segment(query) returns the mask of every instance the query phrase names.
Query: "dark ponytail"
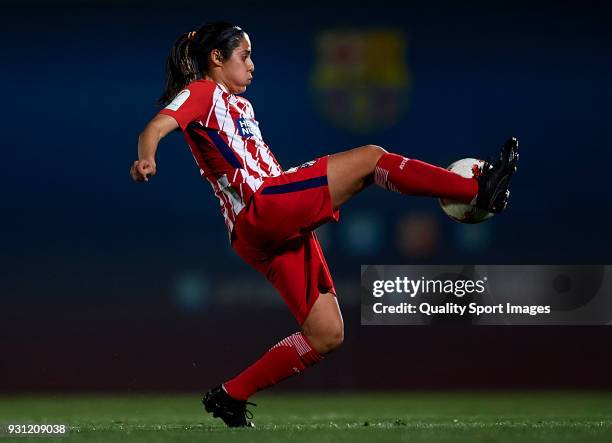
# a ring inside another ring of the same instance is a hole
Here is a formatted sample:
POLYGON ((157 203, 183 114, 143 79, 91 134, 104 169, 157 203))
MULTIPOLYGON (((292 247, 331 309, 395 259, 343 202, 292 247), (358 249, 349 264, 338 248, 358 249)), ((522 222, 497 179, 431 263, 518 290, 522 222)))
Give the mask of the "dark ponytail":
POLYGON ((164 91, 158 101, 160 105, 165 106, 183 89, 191 82, 204 77, 208 72, 209 55, 212 50, 219 49, 223 59, 230 58, 234 49, 239 46, 241 40, 244 36, 244 32, 240 27, 224 22, 207 23, 195 31, 182 34, 175 42, 166 61, 166 79, 164 91))

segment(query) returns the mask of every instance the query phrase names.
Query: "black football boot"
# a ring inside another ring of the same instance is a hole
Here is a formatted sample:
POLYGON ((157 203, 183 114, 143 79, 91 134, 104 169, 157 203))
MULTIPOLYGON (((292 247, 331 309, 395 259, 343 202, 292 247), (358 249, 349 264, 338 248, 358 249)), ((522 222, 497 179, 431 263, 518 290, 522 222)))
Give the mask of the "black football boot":
POLYGON ((228 395, 221 385, 208 391, 203 397, 202 402, 206 411, 213 414, 213 417, 222 419, 228 427, 254 427, 254 423, 250 421, 252 414, 247 408, 247 405, 257 406, 250 402, 237 400, 228 395))
POLYGON ((518 150, 518 142, 517 138, 513 137, 506 141, 500 153, 499 159, 492 164, 487 162, 483 165, 482 172, 477 176, 478 184, 478 192, 474 206, 493 213, 498 213, 503 211, 507 206, 510 194, 509 188, 511 177, 517 171, 519 157, 518 150))

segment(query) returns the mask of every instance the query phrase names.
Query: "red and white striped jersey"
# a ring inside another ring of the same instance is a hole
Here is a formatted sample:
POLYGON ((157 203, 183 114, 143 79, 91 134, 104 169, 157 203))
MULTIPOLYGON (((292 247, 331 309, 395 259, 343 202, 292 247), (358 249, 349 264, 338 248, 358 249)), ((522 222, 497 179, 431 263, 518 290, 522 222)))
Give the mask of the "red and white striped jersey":
POLYGON ((210 80, 196 80, 179 93, 160 113, 171 116, 178 122, 203 177, 208 180, 220 202, 221 209, 228 231, 232 231, 237 214, 241 211, 258 188, 262 185, 264 177, 279 176, 283 170, 263 139, 251 104, 247 99, 229 93, 222 85, 210 80))

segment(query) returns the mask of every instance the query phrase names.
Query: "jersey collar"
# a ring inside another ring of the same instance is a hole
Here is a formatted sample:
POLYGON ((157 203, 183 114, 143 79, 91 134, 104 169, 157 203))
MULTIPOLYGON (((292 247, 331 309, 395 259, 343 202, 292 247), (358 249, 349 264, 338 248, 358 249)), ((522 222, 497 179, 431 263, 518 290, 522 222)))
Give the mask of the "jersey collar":
POLYGON ((215 82, 224 92, 229 94, 229 90, 222 84, 217 82, 215 82))

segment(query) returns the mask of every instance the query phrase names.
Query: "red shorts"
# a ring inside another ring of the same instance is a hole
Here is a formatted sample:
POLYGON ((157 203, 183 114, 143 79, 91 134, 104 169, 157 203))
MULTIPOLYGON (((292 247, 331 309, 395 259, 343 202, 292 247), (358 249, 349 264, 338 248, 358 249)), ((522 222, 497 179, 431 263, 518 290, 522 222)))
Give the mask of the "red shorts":
POLYGON ((302 325, 320 293, 330 292, 335 294, 334 284, 318 240, 313 230, 319 226, 331 220, 337 221, 339 217, 339 210, 334 211, 327 182, 327 167, 328 157, 322 157, 297 168, 293 168, 276 177, 265 178, 262 185, 236 219, 232 237, 232 246, 239 256, 265 276, 279 292, 300 325, 302 325))

